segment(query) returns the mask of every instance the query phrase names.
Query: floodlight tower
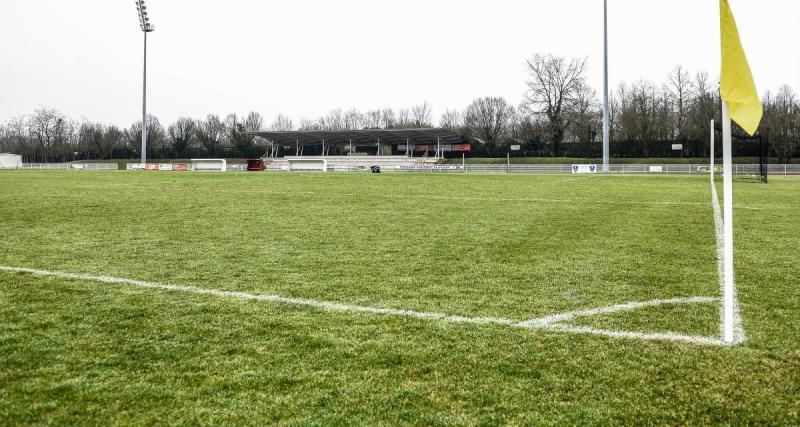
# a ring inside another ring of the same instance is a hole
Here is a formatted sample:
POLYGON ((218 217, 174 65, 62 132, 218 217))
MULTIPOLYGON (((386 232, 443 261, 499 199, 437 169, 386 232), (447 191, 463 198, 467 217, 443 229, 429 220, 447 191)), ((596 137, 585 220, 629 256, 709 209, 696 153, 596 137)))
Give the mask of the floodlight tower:
POLYGON ((607 0, 604 0, 604 87, 603 98, 604 102, 603 113, 603 172, 609 172, 610 154, 610 142, 609 105, 608 60, 608 21, 607 0))
POLYGON ((144 55, 143 78, 143 102, 142 125, 142 132, 141 163, 146 163, 147 150, 147 120, 146 97, 147 59, 147 34, 154 31, 154 26, 150 24, 144 0, 136 0, 135 3, 139 15, 140 27, 144 35, 144 55))

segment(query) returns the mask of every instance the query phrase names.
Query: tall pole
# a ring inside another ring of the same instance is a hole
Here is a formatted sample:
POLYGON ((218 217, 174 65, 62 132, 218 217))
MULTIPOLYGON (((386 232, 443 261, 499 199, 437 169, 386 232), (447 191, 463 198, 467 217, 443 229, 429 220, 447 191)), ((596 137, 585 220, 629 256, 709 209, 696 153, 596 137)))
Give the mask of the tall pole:
POLYGON ((147 125, 146 92, 147 66, 147 31, 143 31, 144 39, 143 84, 143 102, 142 125, 142 134, 141 163, 146 163, 147 153, 146 154, 147 144, 147 125))
POLYGON ((723 151, 723 194, 724 256, 724 278, 723 301, 723 341, 728 344, 734 344, 734 288, 734 275, 733 224, 733 204, 732 137, 731 120, 729 106, 727 102, 723 100, 722 105, 723 151))
POLYGON ((146 84, 147 74, 147 33, 154 31, 154 26, 150 24, 150 22, 146 8, 145 0, 136 0, 136 6, 139 17, 140 27, 144 35, 143 72, 143 85, 142 108, 142 125, 141 123, 142 139, 140 161, 142 163, 146 163, 147 159, 147 117, 146 100, 147 88, 146 84))
POLYGON ((608 65, 608 21, 607 0, 604 0, 604 89, 603 96, 604 100, 603 119, 603 172, 609 172, 610 154, 610 135, 609 98, 608 65))

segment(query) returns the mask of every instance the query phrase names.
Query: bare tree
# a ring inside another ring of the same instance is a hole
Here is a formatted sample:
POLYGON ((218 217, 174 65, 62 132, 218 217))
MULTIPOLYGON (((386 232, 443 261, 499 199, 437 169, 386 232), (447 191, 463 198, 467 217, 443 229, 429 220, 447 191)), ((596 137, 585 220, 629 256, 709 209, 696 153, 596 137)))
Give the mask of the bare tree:
POLYGON ((670 73, 668 77, 667 90, 670 100, 674 107, 672 113, 674 116, 674 132, 672 138, 679 139, 686 139, 686 127, 688 119, 688 112, 691 104, 692 88, 692 83, 688 71, 678 64, 670 73))
POLYGON ((29 135, 34 142, 41 149, 42 159, 49 162, 52 148, 56 145, 64 142, 66 132, 67 118, 60 112, 53 108, 47 107, 43 107, 35 110, 33 114, 27 120, 29 135))
POLYGON ((381 112, 381 122, 380 127, 384 129, 390 129, 394 127, 397 122, 397 114, 390 108, 384 108, 381 112))
POLYGON ((194 119, 187 117, 181 117, 168 126, 168 132, 172 145, 172 149, 177 157, 182 157, 187 155, 193 146, 195 141, 197 123, 194 119))
POLYGON ((715 119, 719 122, 721 113, 719 109, 719 96, 718 92, 709 82, 708 72, 697 72, 691 86, 691 92, 692 100, 687 111, 686 138, 690 140, 703 141, 703 146, 710 150, 709 135, 709 124, 710 120, 715 119))
POLYGON ((411 108, 411 123, 413 127, 418 128, 427 128, 432 127, 432 107, 426 100, 423 104, 419 104, 411 108))
POLYGON ((11 147, 16 147, 20 154, 29 161, 31 160, 35 160, 35 151, 31 145, 28 130, 29 132, 28 118, 24 115, 15 115, 7 122, 6 127, 8 142, 11 147))
POLYGON ((412 114, 410 110, 406 108, 401 108, 403 109, 398 110, 395 120, 392 127, 397 128, 411 128, 415 127, 413 121, 412 114))
POLYGON ((254 111, 249 112, 244 121, 244 127, 245 131, 250 132, 260 132, 263 128, 263 118, 260 113, 254 111))
POLYGON ((108 156, 105 158, 110 159, 114 158, 114 150, 118 148, 123 148, 126 141, 125 134, 123 130, 118 127, 113 125, 109 125, 104 128, 104 137, 105 141, 104 143, 106 147, 108 156))
POLYGON ((0 152, 11 151, 6 147, 11 147, 11 134, 7 124, 5 123, 0 123, 0 152))
POLYGON ((442 115, 439 123, 440 127, 451 130, 456 130, 460 129, 463 125, 463 117, 461 113, 457 110, 446 110, 442 115))
POLYGON ((79 146, 89 152, 95 153, 99 159, 106 159, 110 157, 113 147, 108 147, 104 144, 103 131, 103 126, 95 123, 85 122, 81 124, 79 134, 79 146))
POLYGON ((792 156, 793 151, 798 148, 800 137, 800 102, 797 95, 789 85, 783 85, 774 97, 769 92, 763 100, 764 108, 764 119, 761 128, 768 129, 770 142, 774 148, 780 163, 788 163, 792 156))
POLYGON ((221 120, 219 116, 213 114, 209 114, 206 119, 197 123, 195 134, 198 142, 206 151, 210 155, 216 155, 221 152, 224 141, 226 130, 225 123, 221 120))
POLYGON ((352 108, 345 113, 344 120, 344 128, 348 130, 355 130, 360 129, 364 127, 365 120, 364 116, 361 112, 354 108, 352 108))
MULTIPOLYGON (((148 114, 147 139, 147 145, 148 157, 157 157, 164 154, 158 152, 162 150, 166 136, 166 132, 157 117, 148 114)), ((141 147, 142 132, 141 127, 141 121, 135 121, 125 133, 128 144, 133 148, 134 152, 141 147)))
POLYGON ((515 109, 511 106, 502 98, 483 97, 475 100, 466 110, 464 114, 464 125, 471 137, 486 145, 490 155, 493 155, 498 145, 509 137, 512 129, 516 114, 515 109))
POLYGON ((587 59, 573 58, 568 63, 565 58, 552 55, 537 55, 527 61, 529 74, 531 78, 527 83, 528 87, 522 107, 532 114, 543 115, 549 123, 551 150, 551 155, 558 155, 560 151, 560 146, 570 122, 564 113, 572 108, 575 101, 577 92, 585 83, 585 75, 587 59))
POLYGON ((381 112, 380 110, 368 110, 363 116, 363 124, 364 128, 369 129, 379 129, 382 127, 381 112))
POLYGON ((299 124, 298 129, 302 131, 311 131, 322 130, 322 126, 319 121, 316 121, 308 119, 302 119, 299 124))
MULTIPOLYGON (((278 114, 275 119, 272 123, 270 127, 270 131, 282 132, 286 132, 294 130, 294 125, 292 120, 286 115, 282 114, 278 114)), ((280 146, 276 144, 272 141, 268 140, 269 148, 269 156, 272 158, 277 157, 279 153, 280 146)))
POLYGON ((330 111, 327 116, 320 118, 319 122, 322 128, 326 130, 345 130, 345 115, 342 109, 337 108, 330 111))
POLYGON ((234 113, 227 115, 224 121, 225 129, 226 129, 224 141, 231 147, 235 148, 239 155, 248 157, 252 155, 252 149, 254 138, 252 135, 248 135, 245 131, 243 121, 239 119, 238 115, 234 113))
POLYGON ((281 132, 294 130, 294 126, 292 120, 287 116, 283 114, 278 114, 273 122, 269 128, 273 131, 281 131, 281 132))
POLYGON ((602 115, 596 91, 586 84, 582 84, 576 89, 573 102, 570 109, 566 111, 567 120, 570 124, 569 132, 572 134, 573 139, 587 144, 594 142, 597 132, 602 127, 602 115))
POLYGON ((664 123, 664 116, 666 96, 661 95, 652 82, 640 81, 630 87, 622 83, 618 90, 619 108, 618 131, 625 140, 641 142, 642 153, 645 157, 649 157, 653 142, 664 137, 669 125, 664 123))

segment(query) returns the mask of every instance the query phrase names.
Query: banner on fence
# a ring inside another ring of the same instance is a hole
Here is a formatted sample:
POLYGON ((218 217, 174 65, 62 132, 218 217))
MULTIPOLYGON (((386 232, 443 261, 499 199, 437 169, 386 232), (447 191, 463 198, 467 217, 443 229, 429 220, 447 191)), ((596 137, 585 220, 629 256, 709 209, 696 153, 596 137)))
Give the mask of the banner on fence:
POLYGON ((572 168, 572 173, 575 174, 596 174, 597 172, 597 166, 595 165, 573 165, 572 168))
POLYGON ((141 163, 129 163, 125 165, 127 170, 135 170, 158 171, 188 171, 190 166, 186 163, 141 163))
MULTIPOLYGON (((441 144, 440 146, 437 144, 411 144, 410 146, 411 150, 418 152, 426 152, 424 151, 435 152, 440 147, 442 152, 471 152, 471 144, 441 144)), ((396 151, 407 152, 409 146, 404 144, 399 144, 396 151)))

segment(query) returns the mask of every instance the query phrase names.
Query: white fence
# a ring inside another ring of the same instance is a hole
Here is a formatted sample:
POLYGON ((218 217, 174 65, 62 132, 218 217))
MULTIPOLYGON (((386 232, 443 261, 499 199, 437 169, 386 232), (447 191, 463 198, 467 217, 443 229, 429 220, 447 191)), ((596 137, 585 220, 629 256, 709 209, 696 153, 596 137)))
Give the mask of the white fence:
MULTIPOLYGON (((471 173, 494 174, 506 173, 529 174, 572 174, 572 165, 520 165, 484 164, 448 165, 435 164, 431 165, 399 166, 381 166, 382 172, 407 173, 471 173)), ((667 164, 615 164, 610 166, 609 174, 674 175, 704 175, 709 173, 709 165, 667 164)), ((43 170, 118 170, 118 163, 22 163, 22 169, 43 170)), ((769 176, 800 176, 800 164, 769 164, 768 169, 769 176)), ((757 164, 734 164, 734 174, 739 176, 752 175, 758 175, 761 167, 757 164)), ((335 172, 349 172, 366 171, 362 167, 334 167, 335 172)), ((226 170, 231 171, 246 171, 246 166, 228 164, 226 170)), ((598 173, 602 173, 602 167, 598 164, 598 173)))
MULTIPOLYGON (((479 164, 468 164, 464 165, 436 165, 432 166, 424 165, 409 167, 402 167, 395 169, 383 168, 383 172, 422 173, 483 173, 487 174, 506 173, 547 174, 573 174, 572 165, 501 165, 479 164)), ((610 165, 608 174, 681 175, 707 175, 710 171, 710 165, 668 164, 617 164, 610 165)), ((800 164, 775 164, 768 166, 769 176, 800 176, 800 164)), ((756 164, 735 164, 734 169, 734 175, 759 175, 760 166, 756 164)), ((602 166, 598 166, 598 173, 602 173, 602 166)))
POLYGON ((117 163, 22 163, 22 169, 49 170, 118 170, 119 167, 117 163))

